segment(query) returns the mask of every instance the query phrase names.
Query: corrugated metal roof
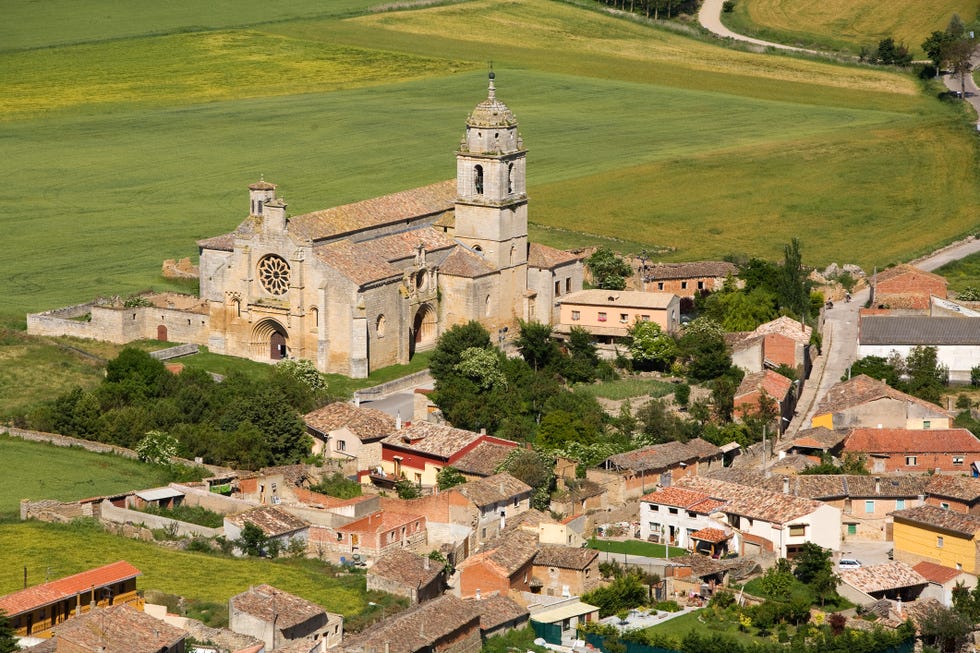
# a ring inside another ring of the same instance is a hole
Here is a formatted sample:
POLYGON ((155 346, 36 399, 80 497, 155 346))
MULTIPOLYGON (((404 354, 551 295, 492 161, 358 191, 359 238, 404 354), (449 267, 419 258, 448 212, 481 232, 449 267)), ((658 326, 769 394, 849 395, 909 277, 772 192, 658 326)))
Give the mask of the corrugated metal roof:
POLYGON ((577 600, 576 602, 536 613, 531 615, 531 619, 540 623, 553 623, 574 617, 586 615, 598 611, 600 608, 577 600))
POLYGON ((862 318, 860 328, 860 345, 980 345, 980 319, 961 317, 891 316, 869 316, 862 318))
POLYGON ((134 494, 145 501, 155 501, 172 498, 183 497, 184 493, 169 487, 162 487, 138 491, 134 494))

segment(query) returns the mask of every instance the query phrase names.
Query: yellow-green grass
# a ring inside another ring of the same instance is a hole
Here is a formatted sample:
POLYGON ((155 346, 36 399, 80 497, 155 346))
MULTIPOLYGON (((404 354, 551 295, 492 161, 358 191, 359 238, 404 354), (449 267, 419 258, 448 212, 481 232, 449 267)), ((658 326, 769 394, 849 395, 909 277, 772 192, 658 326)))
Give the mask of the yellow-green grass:
POLYGON ((143 572, 137 584, 143 590, 158 590, 200 601, 222 603, 250 586, 267 583, 317 603, 329 611, 351 616, 365 611, 368 601, 363 575, 343 575, 335 577, 313 571, 310 564, 298 565, 261 559, 235 559, 172 550, 148 543, 108 534, 90 526, 46 524, 39 522, 8 522, 0 523, 0 549, 4 563, 0 568, 0 595, 21 589, 23 581, 23 568, 27 566, 29 579, 36 584, 47 575, 54 578, 76 573, 118 560, 126 560, 143 572))
POLYGON ((934 271, 945 277, 949 283, 949 290, 956 292, 962 291, 969 287, 980 289, 980 254, 975 254, 957 261, 949 263, 934 271))
MULTIPOLYGON (((170 479, 162 468, 119 456, 90 452, 83 449, 60 447, 44 443, 31 442, 0 434, 0 458, 3 462, 3 472, 0 476, 0 516, 19 515, 19 500, 55 499, 62 501, 71 501, 166 484, 170 479)), ((0 533, 9 527, 0 525, 0 533)))
POLYGON ((821 2, 812 2, 805 0, 736 0, 734 12, 722 15, 725 21, 734 31, 758 36, 779 42, 832 48, 857 53, 861 47, 874 47, 882 38, 891 37, 897 42, 906 44, 917 57, 923 57, 921 44, 932 31, 945 29, 953 14, 957 14, 967 23, 977 18, 978 4, 973 0, 895 0, 887 3, 876 0, 825 0, 821 2))

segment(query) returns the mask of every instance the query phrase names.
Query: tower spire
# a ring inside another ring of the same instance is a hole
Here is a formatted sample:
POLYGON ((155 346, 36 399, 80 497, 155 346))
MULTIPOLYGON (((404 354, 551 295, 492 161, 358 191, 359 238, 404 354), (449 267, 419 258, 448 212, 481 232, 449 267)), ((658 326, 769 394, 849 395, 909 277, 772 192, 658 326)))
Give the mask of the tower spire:
POLYGON ((488 96, 488 100, 493 101, 495 100, 495 86, 494 84, 495 74, 493 71, 493 65, 491 60, 489 63, 489 71, 488 96))

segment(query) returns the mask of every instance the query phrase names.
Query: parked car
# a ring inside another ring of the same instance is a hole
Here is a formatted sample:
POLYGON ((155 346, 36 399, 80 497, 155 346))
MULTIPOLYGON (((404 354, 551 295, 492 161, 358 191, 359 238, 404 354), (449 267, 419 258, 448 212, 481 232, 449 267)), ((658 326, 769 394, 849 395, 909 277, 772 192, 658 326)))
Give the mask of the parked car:
POLYGON ((843 558, 838 561, 838 568, 843 570, 850 569, 856 569, 862 567, 862 563, 855 559, 843 558))

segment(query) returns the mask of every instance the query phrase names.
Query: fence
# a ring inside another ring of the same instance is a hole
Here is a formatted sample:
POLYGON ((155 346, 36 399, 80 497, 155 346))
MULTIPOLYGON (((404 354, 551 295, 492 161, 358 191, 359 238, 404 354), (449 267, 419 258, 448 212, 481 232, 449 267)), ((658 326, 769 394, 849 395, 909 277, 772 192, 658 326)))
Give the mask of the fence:
MULTIPOLYGON (((621 644, 625 646, 625 653, 684 653, 671 649, 666 649, 626 640, 620 640, 621 644)), ((873 653, 913 653, 915 646, 915 639, 910 639, 902 643, 873 653)), ((592 633, 580 633, 580 637, 599 650, 605 652, 605 637, 592 633)), ((550 643, 555 643, 539 632, 538 626, 553 626, 553 624, 539 624, 531 620, 536 635, 543 637, 550 643)), ((559 630, 559 642, 560 644, 560 628, 559 630)))

